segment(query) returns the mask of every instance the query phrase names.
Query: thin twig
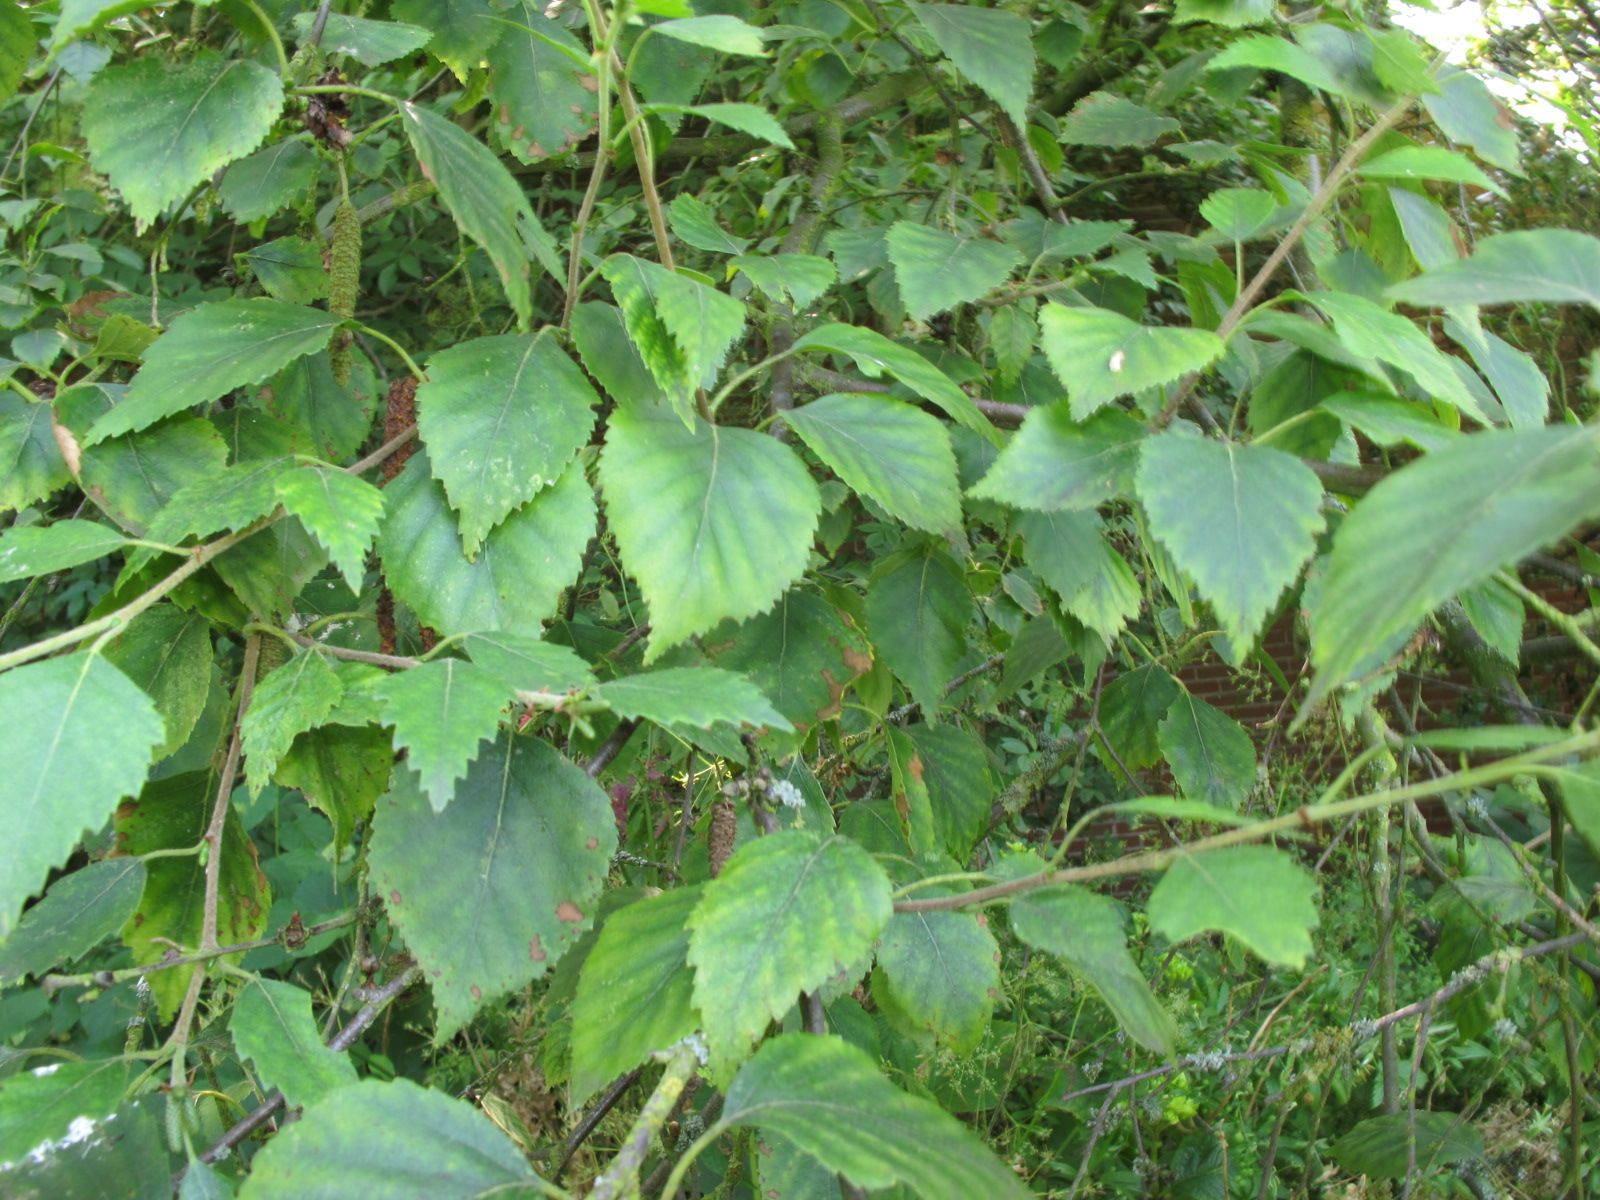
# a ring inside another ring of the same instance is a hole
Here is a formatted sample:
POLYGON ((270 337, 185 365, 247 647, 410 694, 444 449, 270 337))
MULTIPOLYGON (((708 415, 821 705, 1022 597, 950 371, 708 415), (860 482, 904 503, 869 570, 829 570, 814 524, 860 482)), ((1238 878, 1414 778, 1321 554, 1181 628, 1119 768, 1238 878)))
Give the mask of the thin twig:
POLYGON ((552 1173, 552 1179, 558 1182, 573 1157, 591 1134, 637 1081, 642 1073, 643 1067, 636 1067, 614 1081, 597 1102, 583 1117, 564 1143, 562 1156, 552 1173))

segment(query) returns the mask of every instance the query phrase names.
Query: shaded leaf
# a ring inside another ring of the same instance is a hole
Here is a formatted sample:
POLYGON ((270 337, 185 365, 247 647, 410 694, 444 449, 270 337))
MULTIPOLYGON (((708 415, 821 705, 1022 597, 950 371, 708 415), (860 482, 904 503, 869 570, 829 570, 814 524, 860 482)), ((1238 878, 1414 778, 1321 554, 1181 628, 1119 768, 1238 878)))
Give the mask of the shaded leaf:
POLYGON ((911 9, 939 47, 961 73, 996 102, 1018 128, 1026 127, 1026 110, 1033 83, 1035 57, 1028 20, 1014 12, 973 6, 911 3, 911 9))
POLYGON ((726 1126, 751 1125, 779 1134, 858 1186, 874 1189, 903 1183, 924 1200, 1022 1200, 1032 1194, 974 1133, 930 1100, 904 1093, 889 1083, 866 1053, 835 1036, 792 1034, 770 1040, 744 1067, 728 1091, 721 1121, 726 1126))
POLYGON ((436 1039, 448 1039, 487 1002, 544 974, 589 926, 618 835, 609 800, 600 787, 543 741, 504 733, 473 762, 445 813, 436 812, 410 769, 397 769, 391 791, 377 805, 369 854, 377 892, 417 959, 432 990, 438 1015, 436 1039))
MULTIPOLYGON (((884 985, 892 995, 892 1004, 940 1041, 960 1053, 975 1049, 989 1023, 1000 984, 999 949, 982 915, 966 912, 895 912, 877 944, 877 962, 884 985)), ((917 893, 920 898, 943 894, 932 888, 917 893)), ((874 973, 874 987, 881 976, 874 973)))
POLYGON ((1081 423, 1073 419, 1068 403, 1056 403, 1031 410, 982 480, 968 491, 973 497, 997 500, 1016 507, 1046 511, 1094 508, 1106 501, 1132 493, 1140 443, 1145 435, 1144 427, 1119 409, 1104 409, 1081 423))
POLYGON ((1434 607, 1600 513, 1600 478, 1593 468, 1600 433, 1590 428, 1548 427, 1476 433, 1404 466, 1374 488, 1346 518, 1335 535, 1325 577, 1311 607, 1312 658, 1317 671, 1306 707, 1357 675, 1365 662, 1391 654, 1434 607))
POLYGON ((347 1054, 324 1046, 313 1012, 311 994, 293 984, 259 978, 250 981, 241 992, 230 1017, 229 1029, 240 1056, 252 1060, 263 1083, 279 1089, 290 1106, 314 1104, 332 1091, 357 1081, 356 1071, 347 1054))
POLYGON ((1068 144, 1105 146, 1148 146, 1163 137, 1179 132, 1179 122, 1109 92, 1100 91, 1086 97, 1078 102, 1062 123, 1061 139, 1068 144))
MULTIPOLYGON (((365 66, 372 67, 415 53, 433 39, 432 31, 417 25, 341 14, 329 11, 324 21, 319 45, 324 52, 348 55, 365 66)), ((297 38, 304 43, 315 26, 318 15, 312 11, 294 14, 291 23, 297 38)))
POLYGON ((1160 749, 1184 795, 1224 809, 1238 809, 1257 777, 1253 744, 1242 726, 1222 711, 1183 689, 1159 726, 1160 749))
POLYGON ((14 526, 0 534, 0 583, 14 581, 65 569, 101 558, 121 548, 127 539, 114 529, 96 522, 78 519, 63 519, 44 525, 14 526))
POLYGON ((149 695, 163 721, 166 734, 154 757, 159 760, 173 754, 188 740, 205 706, 210 686, 213 652, 209 624, 201 614, 180 610, 175 604, 160 603, 140 614, 107 646, 104 657, 149 695))
POLYGON ((903 550, 881 561, 869 581, 865 603, 868 632, 885 662, 906 685, 916 701, 930 717, 937 711, 946 687, 967 649, 966 631, 977 610, 960 566, 936 544, 926 543, 903 550))
POLYGON ((522 0, 505 11, 508 22, 486 54, 489 94, 495 114, 494 128, 497 141, 521 162, 530 163, 561 153, 587 135, 597 120, 594 81, 560 46, 586 60, 589 55, 561 23, 544 14, 541 6, 522 0))
POLYGON ((1345 1170, 1374 1179, 1404 1179, 1412 1162, 1423 1175, 1464 1159, 1481 1158, 1485 1152, 1481 1135, 1463 1115, 1454 1113, 1419 1111, 1415 1113, 1375 1117, 1361 1121, 1329 1147, 1330 1156, 1345 1170))
POLYGON ((535 627, 555 612, 560 592, 577 578, 585 547, 596 526, 595 500, 579 464, 574 464, 554 483, 488 533, 475 559, 466 558, 443 487, 430 477, 428 455, 419 452, 383 491, 389 506, 378 543, 388 585, 426 624, 446 633, 535 627))
POLYGON ((286 511, 299 519, 309 533, 322 545, 354 593, 360 594, 366 574, 366 555, 379 529, 384 511, 383 492, 352 473, 326 466, 307 466, 283 473, 273 481, 274 494, 286 511))
MULTIPOLYGON (((368 818, 379 795, 387 789, 394 758, 390 734, 374 727, 349 728, 331 723, 299 734, 279 763, 274 779, 282 786, 301 790, 309 803, 327 816, 333 827, 336 852, 350 843, 356 824, 368 818)), ((331 716, 336 720, 341 714, 336 710, 331 716)))
POLYGON ((11 826, 6 853, 0 857, 0 940, 10 935, 24 902, 42 886, 50 869, 63 863, 84 833, 102 826, 120 800, 139 791, 155 749, 166 737, 162 719, 150 699, 126 676, 99 655, 80 653, 25 665, 0 674, 0 763, 0 806, 11 826))
POLYGON ((29 908, 0 947, 0 983, 15 983, 28 976, 39 977, 51 969, 83 955, 120 930, 138 904, 145 885, 146 871, 141 860, 121 858, 92 863, 56 881, 40 901, 29 908))
POLYGON ((1389 288, 1388 296, 1404 303, 1424 306, 1487 305, 1527 302, 1580 303, 1600 310, 1600 237, 1567 230, 1545 229, 1496 234, 1479 240, 1471 257, 1447 263, 1389 288))
POLYGON ((488 1195, 539 1194, 532 1172, 518 1147, 471 1105, 402 1078, 387 1082, 368 1079, 341 1089, 308 1108, 303 1118, 273 1137, 254 1159, 241 1196, 242 1200, 301 1200, 322 1196, 382 1196, 400 1200, 471 1200, 488 1195))
POLYGON ((596 689, 599 698, 624 717, 644 718, 665 725, 682 724, 707 729, 719 723, 768 727, 785 731, 793 728, 752 682, 733 672, 713 667, 665 668, 608 681, 596 689))
POLYGON ((689 938, 686 922, 701 896, 700 887, 683 887, 628 905, 606 918, 595 945, 583 964, 573 1005, 571 1103, 579 1105, 614 1078, 694 1032, 700 1021, 692 1002, 693 979, 686 960, 689 938))

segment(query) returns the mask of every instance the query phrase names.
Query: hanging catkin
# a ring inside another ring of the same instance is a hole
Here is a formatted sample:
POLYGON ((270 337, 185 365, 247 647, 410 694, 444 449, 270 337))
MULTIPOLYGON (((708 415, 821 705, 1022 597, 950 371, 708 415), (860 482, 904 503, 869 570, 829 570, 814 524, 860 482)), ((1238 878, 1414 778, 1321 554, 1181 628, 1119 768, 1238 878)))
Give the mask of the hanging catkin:
MULTIPOLYGON (((361 234, 359 216, 347 197, 338 205, 332 225, 332 243, 329 264, 329 312, 336 316, 348 319, 354 315, 359 286, 361 251, 361 234)), ((330 363, 335 381, 342 387, 348 383, 352 367, 351 335, 347 330, 335 335, 330 354, 330 363)))

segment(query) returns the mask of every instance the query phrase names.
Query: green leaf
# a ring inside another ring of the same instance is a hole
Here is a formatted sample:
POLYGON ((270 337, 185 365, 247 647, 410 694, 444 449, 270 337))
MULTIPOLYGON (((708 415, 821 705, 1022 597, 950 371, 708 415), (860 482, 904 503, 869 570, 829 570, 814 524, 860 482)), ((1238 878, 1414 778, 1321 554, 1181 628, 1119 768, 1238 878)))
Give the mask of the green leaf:
POLYGON ((1242 654, 1254 641, 1268 615, 1314 550, 1316 534, 1322 529, 1322 485, 1312 471, 1290 455, 1266 447, 1238 445, 1172 432, 1145 441, 1138 476, 1139 497, 1148 515, 1150 530, 1213 606, 1232 642, 1242 654))
POLYGON ((1519 665, 1525 613, 1522 600, 1501 584, 1492 579, 1461 591, 1458 597, 1463 612, 1487 645, 1513 665, 1519 665))
POLYGON ((1481 1158, 1485 1152, 1482 1137, 1465 1116, 1455 1113, 1419 1111, 1412 1114, 1372 1117, 1358 1123, 1329 1147, 1329 1153, 1344 1170, 1373 1179, 1406 1179, 1413 1163, 1424 1177, 1456 1161, 1481 1158))
POLYGON ((394 749, 406 752, 406 763, 436 813, 444 810, 485 740, 494 739, 511 694, 493 672, 459 659, 444 658, 389 675, 375 687, 383 702, 384 722, 394 727, 394 749))
POLYGON ((309 533, 324 547, 353 592, 360 593, 365 578, 367 553, 380 527, 384 511, 383 492, 356 475, 328 466, 307 466, 279 475, 274 482, 274 493, 286 511, 299 519, 309 533))
POLYGON ((695 971, 694 998, 711 1051, 713 1071, 722 1074, 744 1058, 770 1022, 791 1009, 799 992, 813 990, 862 964, 892 915, 889 878, 869 854, 847 838, 786 829, 747 843, 736 851, 717 878, 706 884, 703 898, 690 917, 688 961, 695 971))
POLYGON ((1138 770, 1153 764, 1160 758, 1159 725, 1180 694, 1180 685, 1164 670, 1153 663, 1119 673, 1103 690, 1100 709, 1101 730, 1123 764, 1130 770, 1138 770))
POLYGON ((740 270, 771 300, 790 303, 797 310, 806 309, 832 286, 837 277, 836 268, 830 260, 814 255, 782 253, 775 255, 741 255, 731 260, 728 266, 740 270))
POLYGON ((140 6, 137 0, 63 0, 51 40, 50 53, 55 55, 81 34, 100 27, 110 21, 137 11, 140 6))
POLYGON ((975 735, 956 725, 920 723, 904 726, 903 733, 915 750, 915 771, 919 771, 931 805, 934 827, 940 844, 951 855, 964 862, 988 828, 991 804, 999 788, 989 767, 986 747, 975 735))
POLYGON ((290 236, 259 245, 235 256, 235 261, 254 275, 269 296, 290 303, 306 305, 328 298, 329 276, 324 266, 321 247, 307 238, 290 236))
POLYGON ((1072 308, 1051 304, 1041 312, 1042 346, 1054 371, 1069 390, 1071 415, 1081 422, 1118 397, 1165 385, 1188 373, 1202 370, 1222 354, 1223 344, 1214 333, 1202 329, 1143 326, 1119 314, 1100 308, 1072 308))
POLYGON ((23 508, 69 482, 71 476, 55 440, 51 404, 42 402, 32 402, 9 391, 0 395, 0 511, 23 508))
POLYGON ((146 882, 145 864, 136 859, 121 858, 92 863, 56 881, 40 901, 28 909, 0 947, 0 983, 11 984, 43 973, 84 955, 121 929, 138 904, 146 882))
POLYGON ((1344 96, 1349 91, 1336 73, 1317 56, 1306 49, 1284 38, 1262 34, 1235 42, 1209 60, 1205 69, 1209 72, 1247 68, 1276 72, 1293 77, 1315 90, 1344 96))
POLYGON ((474 662, 492 674, 508 695, 515 691, 580 691, 594 686, 594 678, 587 664, 569 647, 520 635, 502 632, 471 633, 462 642, 474 662))
POLYGON ((391 792, 378 803, 369 853, 377 891, 432 988, 438 1015, 436 1038, 445 1041, 489 1001, 544 974, 589 926, 618 836, 608 797, 586 774, 541 740, 504 734, 473 762, 445 813, 436 812, 412 770, 398 769, 391 792))
POLYGON ((1232 28, 1269 24, 1276 18, 1276 7, 1272 0, 1178 0, 1173 20, 1178 25, 1204 22, 1232 28))
POLYGON ((690 422, 695 390, 713 383, 728 350, 744 328, 744 307, 738 301, 704 284, 647 261, 627 255, 611 255, 601 266, 621 309, 629 335, 646 366, 685 422, 690 422))
POLYGON ((50 869, 63 863, 84 833, 104 824, 120 800, 139 791, 155 749, 166 738, 162 718, 143 691, 98 654, 80 653, 20 666, 0 675, 0 784, 0 810, 6 813, 9 827, 7 851, 0 859, 0 940, 9 935, 25 901, 41 888, 50 869))
POLYGON ((344 694, 340 680, 319 651, 306 649, 257 682, 240 726, 250 796, 258 795, 274 773, 278 763, 299 733, 323 722, 344 694))
POLYGON ((775 710, 757 687, 741 675, 714 667, 659 669, 606 682, 596 689, 598 697, 623 717, 647 719, 663 725, 682 724, 706 730, 719 723, 768 727, 784 731, 792 729, 791 723, 775 710))
POLYGON ((14 581, 65 569, 101 558, 121 548, 127 539, 114 529, 93 521, 74 519, 64 519, 43 526, 14 526, 0 534, 0 583, 14 581))
MULTIPOLYGON (((388 787, 394 759, 391 738, 386 731, 373 727, 349 728, 331 723, 299 734, 281 761, 273 778, 282 786, 300 790, 311 805, 326 815, 333 826, 335 851, 348 845, 358 823, 369 818, 376 800, 388 787)), ((336 720, 341 714, 336 710, 331 716, 336 720)))
POLYGON ((1554 427, 1484 432, 1466 436, 1405 466, 1376 486, 1344 521, 1335 536, 1326 574, 1311 608, 1312 660, 1317 671, 1306 707, 1355 676, 1367 660, 1392 654, 1427 614, 1453 596, 1600 513, 1600 476, 1593 470, 1600 432, 1593 428, 1554 427))
POLYGON ((510 30, 486 0, 394 0, 389 11, 395 19, 431 30, 433 34, 427 50, 449 66, 458 78, 465 79, 473 68, 477 67, 494 42, 510 30))
POLYGON ((510 22, 487 52, 489 95, 496 117, 493 126, 498 142, 524 164, 563 153, 571 145, 583 139, 595 125, 597 108, 593 77, 576 64, 568 53, 577 53, 583 62, 588 54, 561 23, 543 14, 542 6, 524 0, 508 9, 505 19, 510 22))
POLYGON ((227 59, 213 51, 205 50, 175 65, 161 55, 145 55, 98 73, 91 85, 83 111, 83 130, 93 164, 122 193, 139 227, 144 227, 223 166, 253 151, 265 138, 283 107, 283 88, 277 73, 246 58, 227 59))
MULTIPOLYGON (((734 236, 726 231, 719 222, 715 212, 709 204, 688 192, 680 192, 668 207, 668 217, 674 237, 695 248, 713 253, 741 255, 751 244, 749 239, 734 236)), ((758 261, 770 261, 763 255, 758 261)), ((752 279, 760 283, 752 273, 752 279)))
POLYGON ((931 857, 939 850, 940 840, 935 829, 932 801, 925 780, 925 770, 915 745, 904 731, 891 726, 886 731, 885 747, 891 770, 891 800, 913 852, 917 857, 931 857))
POLYGON ((110 437, 144 429, 163 418, 219 398, 238 387, 261 382, 297 358, 322 350, 340 321, 336 315, 265 297, 200 305, 181 316, 148 350, 126 398, 92 424, 84 444, 91 446, 110 437))
POLYGON ((347 1054, 324 1046, 313 1012, 311 994, 294 984, 259 978, 251 980, 241 992, 230 1017, 229 1028, 240 1057, 251 1059, 262 1082, 279 1089, 290 1107, 314 1104, 332 1091, 357 1082, 356 1071, 347 1054))
MULTIPOLYGON (((402 22, 378 20, 329 12, 325 19, 319 45, 323 52, 348 55, 366 67, 374 67, 413 54, 430 42, 434 35, 430 29, 402 22)), ((305 43, 316 23, 317 14, 312 11, 294 14, 290 21, 298 41, 305 43)))
POLYGON ((106 648, 104 657, 148 694, 163 721, 166 736, 154 755, 158 761, 176 752, 187 741, 203 711, 210 688, 213 654, 209 623, 199 613, 185 612, 172 603, 159 603, 138 616, 106 648))
POLYGON ((1099 91, 1079 101, 1062 121, 1060 139, 1069 144, 1116 147, 1125 146, 1141 147, 1150 145, 1163 137, 1178 133, 1181 127, 1178 121, 1145 108, 1111 92, 1099 91))
POLYGON ((1278 209, 1278 200, 1264 189, 1235 188, 1220 189, 1210 194, 1200 206, 1201 215, 1225 239, 1236 242, 1246 241, 1266 228, 1278 209))
POLYGON ((1104 409, 1081 423, 1073 419, 1068 403, 1056 403, 1031 410, 987 473, 968 493, 976 498, 996 500, 1016 507, 1044 511, 1092 509, 1109 500, 1131 495, 1144 427, 1119 409, 1104 409))
POLYGON ((1025 1200, 1031 1194, 975 1133, 930 1100, 902 1092, 883 1078, 870 1055, 837 1037, 791 1033, 771 1040, 745 1065, 728 1090, 721 1121, 726 1126, 751 1125, 782 1136, 861 1188, 876 1189, 902 1183, 923 1200, 1025 1200))
MULTIPOLYGON (((136 964, 156 963, 171 952, 172 945, 199 946, 204 918, 207 867, 196 855, 163 855, 146 862, 147 882, 138 906, 121 932, 136 964)), ((132 857, 159 851, 189 850, 199 843, 209 827, 218 785, 212 772, 198 771, 153 781, 133 800, 118 807, 115 819, 116 853, 132 857)), ((272 900, 271 887, 259 867, 257 853, 233 806, 228 806, 221 836, 217 937, 222 946, 258 938, 266 928, 272 900)), ((170 1020, 182 1001, 196 967, 184 966, 153 973, 147 977, 163 1022, 170 1020)), ((238 954, 225 961, 237 962, 238 954)))
POLYGON ((1420 306, 1487 305, 1527 302, 1581 303, 1600 310, 1600 238, 1573 231, 1548 229, 1497 234, 1479 240, 1470 258, 1447 263, 1389 288, 1388 296, 1403 303, 1420 306))
POLYGON ((688 637, 708 631, 725 618, 745 618, 767 610, 805 568, 821 504, 819 491, 794 453, 774 439, 749 430, 712 426, 694 417, 688 427, 667 411, 619 409, 612 415, 598 473, 610 523, 626 568, 639 582, 653 624, 645 663, 688 637))
POLYGON ((578 577, 584 550, 597 525, 594 499, 580 464, 573 464, 563 475, 488 533, 475 559, 466 558, 443 487, 431 478, 427 454, 419 452, 384 490, 389 507, 378 543, 389 586, 425 623, 444 633, 536 627, 555 612, 561 591, 578 577))
POLYGON ((1517 123, 1508 108, 1491 93, 1484 82, 1469 71, 1449 65, 1440 68, 1436 78, 1440 90, 1422 95, 1422 101, 1441 132, 1453 142, 1468 146, 1484 161, 1520 176, 1520 134, 1517 123))
POLYGON ((1186 796, 1225 809, 1239 809, 1256 778, 1256 761, 1252 740, 1241 725, 1220 710, 1183 689, 1160 725, 1159 745, 1172 770, 1173 776, 1186 796))
POLYGON ((833 393, 786 413, 785 419, 807 445, 843 481, 910 526, 936 534, 958 527, 961 516, 956 460, 946 429, 937 419, 912 406, 877 395, 833 393))
POLYGON ((1358 169, 1360 175, 1374 179, 1441 180, 1471 185, 1502 196, 1505 191, 1464 155, 1440 146, 1412 146, 1399 147, 1362 162, 1358 169))
POLYGON ((534 1195, 543 1193, 519 1148, 473 1106, 402 1078, 383 1083, 370 1078, 346 1087, 310 1106, 301 1119, 274 1136, 253 1160, 240 1200, 308 1200, 312 1197, 381 1196, 395 1200, 476 1200, 480 1197, 534 1195))
POLYGON ((837 716, 848 683, 872 668, 870 647, 858 628, 846 622, 834 608, 814 592, 796 588, 785 593, 769 611, 728 629, 720 629, 705 639, 707 653, 718 665, 746 676, 802 734, 814 724, 837 716))
POLYGON ((720 14, 665 20, 649 26, 650 33, 661 35, 728 54, 765 57, 766 52, 761 31, 734 16, 720 14))
POLYGON ((581 1105, 608 1082, 693 1033, 701 1023, 692 1002, 693 979, 686 961, 689 939, 686 923, 701 897, 700 887, 683 887, 629 905, 606 917, 595 945, 584 962, 573 1003, 571 1092, 573 1106, 581 1105))
MULTIPOLYGON (((1076 974, 1096 990, 1119 1023, 1134 1041, 1152 1051, 1172 1055, 1177 1039, 1176 1025, 1152 992, 1127 947, 1126 916, 1117 901, 1075 885, 1055 885, 1016 895, 1010 903, 1011 924, 1018 937, 1030 946, 1060 956, 1076 974)), ((1005 865, 1005 872, 1010 878, 1035 873, 1045 866, 1035 854, 1017 856, 1005 865)))
POLYGON ((108 439, 84 451, 80 478, 85 490, 111 519, 137 535, 146 532, 160 512, 185 486, 224 473, 227 449, 215 427, 201 417, 168 419, 138 433, 108 439))
POLYGON ((417 389, 418 429, 427 446, 433 470, 460 516, 461 539, 469 557, 475 557, 487 534, 515 510, 560 478, 589 437, 599 399, 578 366, 562 351, 551 329, 532 335, 509 335, 472 339, 436 354, 428 362, 428 381, 417 389))
POLYGON ((1530 355, 1480 326, 1469 331, 1465 321, 1447 318, 1443 325, 1448 335, 1468 351, 1474 363, 1492 386, 1513 428, 1530 428, 1545 425, 1549 415, 1550 384, 1540 368, 1530 355))
POLYGON ((671 403, 656 382, 638 348, 630 338, 621 311, 612 305, 592 302, 578 305, 573 314, 572 338, 586 369, 612 397, 622 404, 644 408, 671 403))
POLYGON ((1018 128, 1024 128, 1036 64, 1028 20, 1014 12, 963 5, 936 5, 913 3, 909 6, 942 51, 961 74, 994 100, 1018 128))
POLYGON ((1456 440, 1461 432, 1440 422, 1433 407, 1373 392, 1361 391, 1345 391, 1326 397, 1321 406, 1379 445, 1388 448, 1407 443, 1425 451, 1436 450, 1456 440))
MULTIPOLYGON (((1600 858, 1600 760, 1591 759, 1571 769, 1560 769, 1554 773, 1561 788, 1564 805, 1564 814, 1579 837, 1592 854, 1600 858)), ((1530 727, 1519 727, 1507 733, 1508 749, 1521 749, 1513 741, 1515 734, 1530 727)), ((15 938, 22 936, 20 928, 15 938)), ((25 929, 27 920, 25 915, 23 926, 25 929)), ((6 973, 0 970, 0 978, 6 973)))
MULTIPOLYGON (((1000 985, 999 948, 982 915, 965 912, 895 912, 877 945, 877 963, 893 1007, 907 1014, 939 1042, 962 1054, 975 1049, 988 1026, 1000 985)), ((921 899, 949 892, 931 888, 916 893, 921 899)), ((874 987, 881 976, 874 973, 874 987)))
MULTIPOLYGON (((553 242, 531 210, 527 196, 498 158, 482 143, 448 118, 408 101, 398 106, 401 120, 424 175, 438 186, 439 194, 460 229, 483 248, 494 267, 520 327, 526 327, 532 313, 530 257, 554 274, 562 270, 553 242)), ((435 42, 434 51, 444 58, 444 50, 435 42)))
POLYGON ((1306 297, 1332 320, 1341 343, 1353 353, 1373 358, 1410 374, 1429 396, 1446 402, 1485 425, 1492 424, 1452 367, 1451 361, 1417 324, 1364 298, 1347 293, 1317 292, 1306 297))
POLYGON ((749 103, 720 103, 691 104, 653 103, 644 107, 646 112, 658 114, 680 113, 697 116, 729 127, 782 148, 793 149, 795 145, 787 132, 772 114, 763 108, 749 103))
POLYGON ((1059 595, 1066 610, 1108 642, 1114 640, 1128 621, 1137 618, 1143 599, 1142 589, 1127 562, 1102 535, 1100 518, 1094 512, 1027 512, 1016 521, 1016 529, 1024 538, 1028 565, 1059 595))
POLYGON ((315 179, 318 163, 316 153, 305 142, 286 138, 235 162, 227 168, 217 191, 223 206, 239 223, 250 223, 273 215, 307 192, 315 179))
POLYGON ((966 629, 976 615, 976 607, 960 566, 939 546, 930 542, 906 548, 883 560, 874 571, 868 584, 865 606, 868 633, 886 663, 906 685, 927 716, 936 713, 947 686, 967 650, 966 629))
POLYGON ((38 40, 34 32, 31 16, 13 0, 7 0, 0 7, 0 102, 8 101, 14 96, 32 58, 38 40))
POLYGON ((1006 244, 980 237, 964 238, 927 226, 901 221, 891 226, 885 238, 889 258, 895 270, 897 285, 910 316, 920 321, 964 303, 977 300, 1006 282, 1012 270, 1021 263, 1021 254, 1006 244))
POLYGON ((957 423, 978 433, 998 446, 1001 440, 999 432, 960 388, 930 361, 910 348, 894 342, 873 330, 858 326, 828 323, 813 330, 795 342, 795 351, 812 350, 846 355, 863 371, 873 377, 886 374, 936 406, 957 423))
POLYGON ((1150 929, 1176 944, 1200 932, 1217 931, 1229 934, 1269 964, 1300 968, 1312 950, 1311 931, 1320 921, 1315 901, 1318 884, 1309 871, 1286 852, 1264 846, 1237 846, 1184 856, 1168 869, 1151 893, 1147 908, 1150 929))
POLYGON ((115 1058, 96 1061, 55 1062, 14 1073, 0 1083, 0 1162, 8 1167, 28 1158, 37 1148, 67 1137, 75 1122, 81 1118, 97 1120, 108 1116, 116 1110, 127 1086, 128 1064, 115 1058))

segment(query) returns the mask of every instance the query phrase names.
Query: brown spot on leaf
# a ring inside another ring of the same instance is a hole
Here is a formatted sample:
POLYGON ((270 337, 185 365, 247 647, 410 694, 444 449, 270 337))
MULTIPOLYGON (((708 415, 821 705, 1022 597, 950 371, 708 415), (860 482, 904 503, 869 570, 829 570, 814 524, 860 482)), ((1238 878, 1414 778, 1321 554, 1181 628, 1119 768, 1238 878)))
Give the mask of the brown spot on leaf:
POLYGON ((582 87, 592 92, 597 92, 598 88, 598 80, 596 76, 588 73, 578 76, 578 81, 582 87))
POLYGON ((530 140, 528 144, 527 153, 531 159, 540 159, 546 157, 548 153, 542 145, 542 144, 535 140, 530 140))
POLYGON ((390 902, 396 905, 400 904, 402 900, 402 896, 399 890, 392 890, 390 894, 390 902))
POLYGON ((597 837, 592 836, 585 842, 585 848, 592 851, 599 848, 599 841, 597 837))
POLYGON ((514 142, 521 141, 526 137, 526 133, 525 126, 518 125, 510 134, 510 140, 514 142))
POLYGON ((508 106, 502 104, 498 116, 499 124, 506 125, 510 123, 511 117, 508 106))
POLYGON ((474 1000, 481 1000, 482 996, 481 989, 476 985, 472 985, 469 989, 470 994, 474 1000))
POLYGON ((924 767, 919 755, 913 754, 908 761, 907 766, 910 773, 919 785, 924 783, 924 767))
POLYGON ((558 919, 565 923, 579 923, 585 918, 581 909, 571 901, 565 900, 558 904, 555 911, 558 919))
POLYGON ((534 962, 544 962, 547 958, 547 952, 542 948, 540 936, 536 934, 531 938, 529 945, 529 950, 530 960, 534 962))
POLYGON ((869 654, 852 647, 846 647, 841 651, 841 656, 846 665, 858 673, 865 673, 871 670, 873 666, 873 660, 869 654))

